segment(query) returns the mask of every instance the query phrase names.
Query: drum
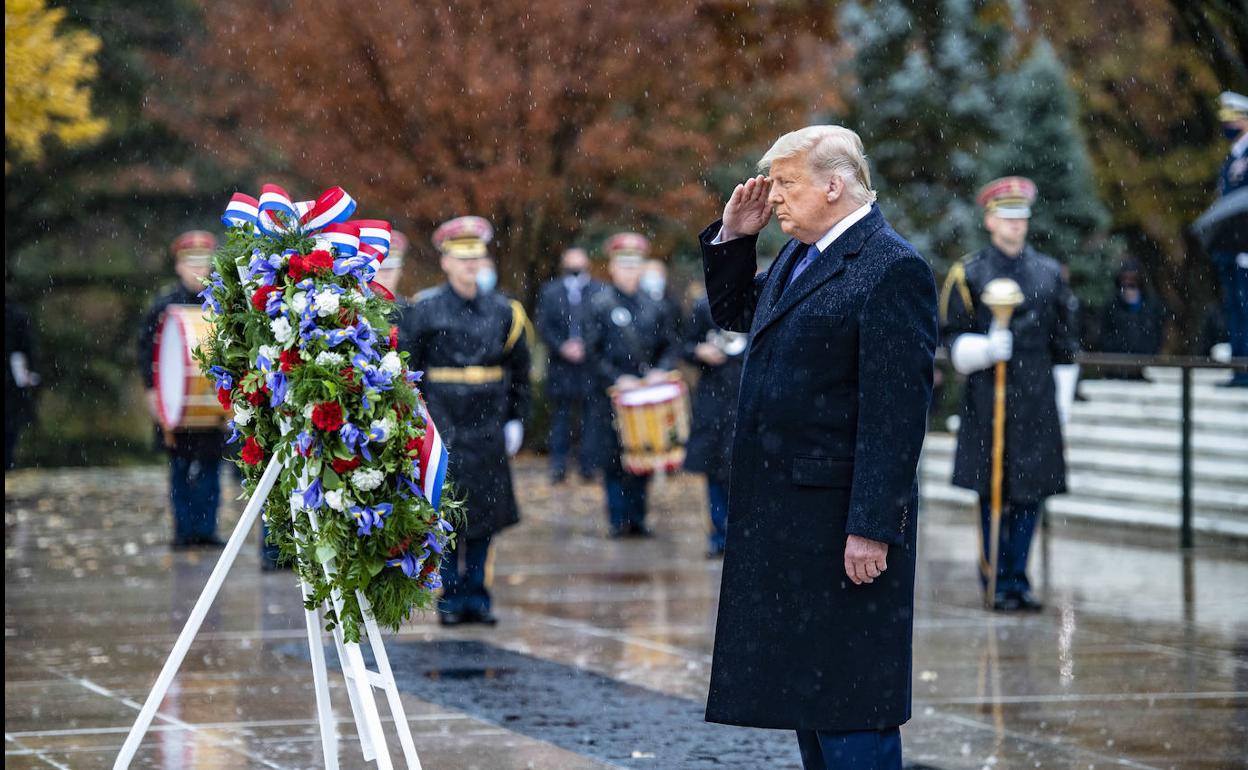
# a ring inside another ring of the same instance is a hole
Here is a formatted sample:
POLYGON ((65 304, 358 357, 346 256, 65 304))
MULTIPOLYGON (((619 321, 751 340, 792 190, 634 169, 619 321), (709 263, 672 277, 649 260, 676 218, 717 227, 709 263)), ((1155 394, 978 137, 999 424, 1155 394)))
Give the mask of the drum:
POLYGON ((201 373, 198 363, 193 359, 193 352, 209 331, 209 322, 203 319, 199 306, 170 305, 162 316, 157 329, 153 366, 153 378, 157 393, 157 409, 162 425, 166 431, 189 431, 220 430, 228 416, 217 400, 213 382, 201 373))
POLYGON ((634 475, 647 475, 658 472, 673 472, 683 464, 690 429, 689 418, 690 411, 687 389, 679 373, 673 372, 666 381, 626 390, 611 389, 611 396, 622 453, 621 461, 625 470, 634 475))

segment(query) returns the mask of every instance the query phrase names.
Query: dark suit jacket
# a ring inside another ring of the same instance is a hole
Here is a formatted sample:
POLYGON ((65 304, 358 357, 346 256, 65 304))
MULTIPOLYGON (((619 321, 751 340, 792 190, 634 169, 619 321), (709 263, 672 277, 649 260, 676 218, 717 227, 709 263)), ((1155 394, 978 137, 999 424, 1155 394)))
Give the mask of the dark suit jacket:
POLYGON ((755 237, 712 245, 721 223, 713 224, 700 236, 712 315, 721 328, 752 333, 742 378, 732 464, 728 531, 707 715, 709 721, 773 728, 843 731, 884 728, 909 719, 918 460, 925 432, 937 336, 936 291, 929 264, 873 209, 844 233, 786 289, 783 285, 806 247, 794 240, 785 246, 768 272, 756 277, 755 237), (855 586, 843 572, 844 546, 849 533, 890 544, 887 573, 870 585, 855 586))
POLYGON ((583 290, 579 307, 572 305, 562 278, 556 278, 543 286, 538 303, 536 321, 537 332, 548 350, 549 356, 544 388, 548 398, 581 398, 588 394, 589 381, 592 377, 589 362, 574 364, 564 359, 559 353, 559 347, 573 336, 574 327, 579 324, 581 338, 585 336, 584 326, 592 297, 604 287, 600 282, 590 280, 583 290))

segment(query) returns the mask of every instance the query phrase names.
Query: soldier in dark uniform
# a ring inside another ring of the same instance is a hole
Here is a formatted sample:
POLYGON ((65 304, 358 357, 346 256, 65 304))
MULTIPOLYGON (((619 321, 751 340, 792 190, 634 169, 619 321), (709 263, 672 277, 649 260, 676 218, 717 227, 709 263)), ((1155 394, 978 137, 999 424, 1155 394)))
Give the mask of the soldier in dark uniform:
POLYGON ((625 389, 639 385, 646 379, 662 379, 674 366, 678 349, 668 315, 661 306, 640 289, 642 263, 648 253, 649 241, 637 233, 620 233, 607 240, 604 249, 609 258, 612 283, 591 298, 586 327, 586 346, 594 377, 590 419, 596 464, 603 469, 611 536, 647 536, 651 533, 645 524, 648 475, 633 475, 622 467, 621 450, 608 389, 614 387, 625 389))
MULTIPOLYGON (((1248 242, 1238 249, 1216 252, 1212 255, 1222 286, 1224 308, 1232 355, 1236 357, 1248 357, 1248 242)), ((1224 164, 1219 179, 1219 198, 1248 186, 1248 96, 1228 91, 1221 94, 1219 116, 1226 136, 1232 143, 1230 154, 1224 164)), ((1248 372, 1240 371, 1225 385, 1233 387, 1248 387, 1248 372)))
POLYGON ((545 394, 551 406, 550 444, 551 482, 560 483, 566 478, 568 456, 571 450, 574 420, 579 420, 582 426, 578 458, 580 475, 587 480, 592 478, 591 438, 587 435, 591 372, 587 362, 584 338, 585 315, 591 297, 604 286, 590 277, 588 255, 583 248, 571 247, 563 252, 560 265, 561 276, 547 283, 541 290, 537 311, 536 328, 549 352, 545 383, 545 394))
POLYGON ((211 256, 218 242, 210 232, 197 230, 184 233, 174 240, 171 247, 179 283, 156 298, 144 314, 138 335, 137 364, 145 388, 146 404, 156 427, 158 443, 167 450, 170 464, 170 492, 174 521, 174 536, 170 544, 175 548, 218 547, 224 544, 217 533, 217 512, 220 496, 219 468, 224 446, 224 434, 218 429, 166 432, 160 428, 153 374, 153 362, 158 325, 165 309, 173 305, 202 305, 198 295, 203 289, 202 279, 207 277, 211 269, 211 256))
POLYGON ((683 335, 682 330, 684 314, 681 304, 671 293, 666 262, 660 259, 652 258, 644 262, 640 284, 641 290, 661 305, 668 317, 668 323, 676 338, 681 339, 683 335))
POLYGON ((404 315, 399 345, 410 354, 409 368, 425 372, 420 388, 451 456, 449 468, 455 491, 466 499, 467 527, 459 532, 455 548, 443 561, 442 574, 444 593, 440 602, 440 620, 445 626, 473 622, 495 624, 487 583, 487 564, 492 535, 520 520, 507 458, 519 449, 529 408, 529 351, 525 333, 526 317, 520 305, 496 292, 481 294, 476 279, 493 233, 489 222, 479 217, 459 217, 440 226, 432 236, 449 282, 421 293, 404 315))
POLYGON ((994 609, 1005 610, 1039 610, 1042 606, 1032 593, 1025 569, 1032 536, 1043 499, 1066 491, 1066 472, 1053 367, 1072 362, 1077 349, 1070 314, 1075 307, 1058 262, 1026 245, 1028 220, 1037 189, 1031 181, 1017 176, 990 181, 978 196, 992 244, 956 264, 950 271, 941 296, 942 330, 954 367, 967 376, 952 483, 980 494, 982 529, 979 577, 988 584, 991 465, 993 441, 994 363, 1007 360, 1003 504, 994 609), (981 296, 988 281, 1006 277, 1018 282, 1025 299, 1014 313, 1008 328, 997 328, 981 296))
POLYGON ((748 336, 742 333, 722 331, 713 321, 708 300, 704 296, 695 303, 691 318, 685 325, 683 353, 686 360, 699 367, 700 375, 693 398, 691 427, 684 468, 689 471, 706 474, 711 529, 708 539, 707 558, 722 558, 726 539, 729 481, 733 433, 736 422, 738 399, 745 350, 748 345, 748 336))

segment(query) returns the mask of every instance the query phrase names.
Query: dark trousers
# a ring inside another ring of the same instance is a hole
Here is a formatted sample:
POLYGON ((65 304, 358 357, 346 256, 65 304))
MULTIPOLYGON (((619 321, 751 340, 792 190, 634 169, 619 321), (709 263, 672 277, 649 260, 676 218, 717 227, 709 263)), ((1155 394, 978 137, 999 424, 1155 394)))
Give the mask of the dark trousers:
POLYGON ((621 469, 615 469, 608 467, 604 473, 609 523, 613 530, 620 530, 632 525, 640 526, 644 525, 647 511, 646 507, 647 489, 651 477, 633 475, 621 469))
POLYGON ((491 599, 486 586, 486 570, 491 539, 487 536, 482 538, 458 538, 454 549, 444 554, 441 566, 443 594, 439 602, 439 609, 444 613, 487 612, 491 607, 491 599))
POLYGON ((202 456, 171 454, 169 458, 170 472, 170 494, 174 519, 174 540, 178 543, 190 543, 215 537, 217 533, 217 512, 220 496, 219 466, 221 458, 212 455, 202 456))
MULTIPOLYGON (((1003 504, 1000 526, 996 593, 1000 596, 1020 593, 1030 590, 1030 583, 1025 573, 1032 538, 1039 516, 1040 502, 1019 503, 1006 500, 1003 504)), ((987 585, 990 560, 989 550, 991 539, 991 500, 989 496, 981 496, 982 558, 980 575, 983 586, 987 585)))
POLYGON ((708 543, 710 550, 721 550, 725 547, 728 510, 728 489, 725 483, 708 476, 707 486, 711 527, 708 543))
POLYGON ((584 476, 592 475, 594 467, 589 449, 592 442, 585 432, 590 423, 586 418, 589 413, 589 399, 583 395, 563 398, 551 398, 551 419, 549 443, 551 468, 552 472, 560 474, 566 472, 568 457, 571 450, 573 435, 577 430, 574 424, 579 422, 580 434, 577 458, 580 472, 584 476))
MULTIPOLYGON (((1238 265, 1236 255, 1220 255, 1216 262, 1222 287, 1225 316, 1233 357, 1248 357, 1248 266, 1238 265)), ((1236 373, 1231 380, 1236 384, 1248 386, 1248 373, 1236 373)))
POLYGON ((902 770, 902 748, 899 728, 893 727, 888 729, 845 732, 798 730, 797 735, 804 770, 902 770))

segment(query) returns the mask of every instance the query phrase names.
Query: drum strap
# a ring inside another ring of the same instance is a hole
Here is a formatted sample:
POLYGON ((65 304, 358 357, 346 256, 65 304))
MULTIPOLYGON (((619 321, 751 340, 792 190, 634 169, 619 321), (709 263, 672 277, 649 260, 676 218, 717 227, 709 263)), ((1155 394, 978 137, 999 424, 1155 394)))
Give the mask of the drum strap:
POLYGON ((432 367, 425 370, 424 379, 429 382, 457 384, 485 384, 502 382, 504 377, 504 371, 502 367, 496 366, 474 366, 460 367, 432 367))

